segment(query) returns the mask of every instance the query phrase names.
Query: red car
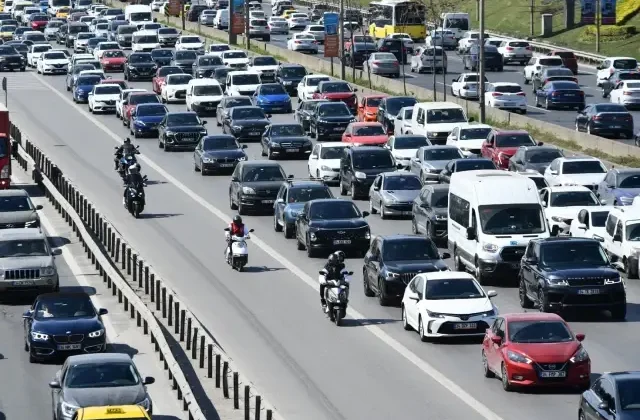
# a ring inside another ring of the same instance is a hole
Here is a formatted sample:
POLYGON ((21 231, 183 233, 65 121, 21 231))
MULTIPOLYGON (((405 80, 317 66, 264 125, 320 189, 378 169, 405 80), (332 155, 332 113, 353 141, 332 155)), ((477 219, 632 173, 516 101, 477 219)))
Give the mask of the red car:
POLYGON ((542 145, 542 143, 538 143, 531 137, 527 131, 523 130, 507 130, 494 129, 490 133, 481 148, 481 153, 482 157, 489 159, 500 169, 508 169, 509 165, 509 160, 516 152, 519 147, 524 146, 531 146, 542 145))
POLYGON ((101 65, 105 73, 111 71, 115 71, 119 72, 123 71, 125 63, 127 62, 127 58, 125 54, 122 50, 106 50, 103 54, 100 60, 101 65))
POLYGON ((118 79, 106 79, 102 81, 101 80, 101 84, 116 84, 120 86, 122 90, 129 89, 129 87, 126 81, 118 79))
POLYGON ((348 125, 342 137, 342 142, 351 143, 357 145, 381 146, 386 144, 389 138, 381 123, 377 122, 353 122, 348 125))
POLYGON ((564 66, 571 70, 576 76, 578 73, 578 62, 576 57, 573 52, 569 51, 553 51, 548 55, 558 56, 562 59, 564 66))
POLYGON ((584 334, 573 334, 566 322, 558 314, 529 312, 502 315, 496 318, 491 328, 487 330, 483 340, 482 357, 485 377, 489 378, 497 376, 501 378, 504 391, 511 391, 519 387, 537 386, 572 387, 584 390, 589 388, 591 371, 590 358, 581 343, 586 338, 584 334))
POLYGON ((30 25, 32 29, 32 30, 43 31, 44 31, 44 29, 48 23, 49 19, 47 15, 45 14, 33 14, 30 18, 30 25))
POLYGON ((333 80, 331 81, 322 81, 319 83, 317 92, 313 94, 313 99, 327 99, 333 101, 342 101, 348 106, 355 116, 357 113, 357 97, 355 93, 358 89, 354 89, 346 82, 333 80))
POLYGON ((162 103, 158 97, 155 93, 143 92, 136 92, 129 95, 127 104, 123 106, 123 116, 122 120, 124 126, 130 127, 131 119, 131 113, 135 109, 137 105, 147 103, 162 103))
POLYGON ((163 66, 156 71, 156 75, 152 79, 152 88, 155 93, 161 94, 162 88, 165 83, 166 77, 171 74, 181 74, 185 72, 179 67, 175 66, 163 66))

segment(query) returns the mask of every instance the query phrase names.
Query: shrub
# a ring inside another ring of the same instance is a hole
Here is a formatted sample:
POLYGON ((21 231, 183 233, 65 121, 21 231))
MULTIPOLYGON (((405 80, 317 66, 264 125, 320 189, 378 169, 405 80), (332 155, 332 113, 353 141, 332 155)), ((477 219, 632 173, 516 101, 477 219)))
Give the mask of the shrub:
MULTIPOLYGON (((635 26, 624 25, 620 26, 600 26, 600 38, 601 42, 612 42, 622 40, 629 38, 637 33, 635 26)), ((596 25, 590 25, 584 27, 578 39, 580 42, 587 43, 593 42, 595 40, 596 32, 596 25)))
POLYGON ((620 25, 626 22, 634 16, 640 11, 640 0, 619 0, 616 6, 616 24, 620 25))

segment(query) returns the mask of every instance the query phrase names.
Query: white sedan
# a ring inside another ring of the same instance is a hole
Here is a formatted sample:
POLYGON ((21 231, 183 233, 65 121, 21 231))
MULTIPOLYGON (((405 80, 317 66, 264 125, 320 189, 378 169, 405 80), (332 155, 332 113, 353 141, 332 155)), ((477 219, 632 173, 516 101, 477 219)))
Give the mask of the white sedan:
POLYGON ((522 88, 518 83, 510 82, 498 82, 490 84, 485 94, 484 102, 486 106, 499 109, 519 112, 526 115, 527 109, 527 100, 526 95, 522 88))
MULTIPOLYGON (((464 98, 478 98, 479 94, 479 85, 478 87, 479 75, 476 73, 461 73, 457 78, 452 80, 452 83, 450 89, 452 97, 453 96, 464 98)), ((488 83, 488 80, 485 76, 485 83, 488 83)))
POLYGON ((36 69, 37 67, 37 73, 42 74, 67 74, 69 62, 67 57, 64 53, 60 51, 50 50, 42 54, 37 62, 36 69))
POLYGON ((88 108, 91 113, 104 112, 114 112, 116 108, 116 101, 119 97, 121 92, 120 86, 116 84, 99 84, 94 86, 88 97, 88 108))
POLYGON ((287 20, 290 30, 299 29, 303 29, 312 23, 306 13, 292 13, 287 20))
POLYGON ((47 44, 35 44, 30 46, 27 54, 27 65, 30 67, 36 67, 37 62, 40 57, 43 53, 52 49, 51 45, 47 44))
POLYGON ((441 272, 424 273, 416 275, 407 286, 402 301, 402 318, 404 330, 414 330, 418 332, 422 341, 440 337, 481 337, 492 324, 498 314, 498 309, 490 299, 498 294, 494 291, 485 292, 472 275, 466 272, 440 271, 441 272))
POLYGON ((180 36, 176 42, 175 47, 176 51, 182 50, 186 50, 199 51, 204 52, 204 43, 200 37, 196 36, 180 36))
POLYGON ((331 77, 326 75, 318 74, 306 75, 297 86, 297 95, 300 100, 311 100, 315 92, 317 92, 318 86, 321 81, 330 81, 331 77))
POLYGON ((605 223, 609 213, 615 207, 611 206, 595 206, 585 208, 579 211, 578 216, 572 220, 569 229, 569 236, 600 239, 598 238, 604 238, 605 230, 605 223))
POLYGON ((307 34, 299 33, 301 34, 294 34, 291 39, 288 40, 287 44, 287 48, 292 51, 301 52, 306 52, 314 54, 318 54, 318 45, 316 40, 314 36, 307 34))
POLYGON ((306 26, 302 33, 307 33, 315 37, 316 41, 320 44, 324 44, 325 35, 325 31, 324 26, 311 24, 311 25, 306 26))
POLYGON ((610 101, 613 103, 617 103, 631 108, 640 106, 640 80, 628 80, 626 81, 620 81, 610 93, 610 101))
POLYGON ((409 34, 405 33, 393 33, 389 35, 386 37, 393 39, 398 39, 402 40, 405 48, 413 49, 414 47, 414 42, 409 34))
POLYGON ((339 181, 340 164, 340 160, 343 153, 343 149, 349 145, 342 142, 322 142, 315 145, 309 158, 308 165, 308 171, 310 178, 320 179, 328 182, 339 181))
POLYGON ((172 74, 167 76, 165 83, 162 87, 161 94, 161 99, 163 103, 173 103, 177 102, 184 103, 186 100, 186 92, 188 87, 189 81, 193 79, 193 76, 188 74, 172 74))

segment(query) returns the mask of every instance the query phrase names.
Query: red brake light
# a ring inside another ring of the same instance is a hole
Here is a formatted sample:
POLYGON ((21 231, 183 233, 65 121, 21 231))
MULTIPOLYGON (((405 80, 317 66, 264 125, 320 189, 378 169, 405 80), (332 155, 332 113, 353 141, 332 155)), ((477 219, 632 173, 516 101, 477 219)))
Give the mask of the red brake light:
POLYGON ((529 46, 525 47, 526 50, 531 51, 531 47, 529 46))
POLYGON ((526 93, 524 92, 520 92, 516 94, 519 96, 526 96, 526 93))
POLYGON ((492 95, 494 97, 502 96, 502 93, 498 92, 493 92, 492 95))
POLYGON ((508 51, 512 51, 513 49, 513 47, 507 46, 506 49, 508 51))
POLYGON ((628 96, 632 95, 632 92, 628 91, 623 91, 622 94, 625 95, 630 95, 628 96))

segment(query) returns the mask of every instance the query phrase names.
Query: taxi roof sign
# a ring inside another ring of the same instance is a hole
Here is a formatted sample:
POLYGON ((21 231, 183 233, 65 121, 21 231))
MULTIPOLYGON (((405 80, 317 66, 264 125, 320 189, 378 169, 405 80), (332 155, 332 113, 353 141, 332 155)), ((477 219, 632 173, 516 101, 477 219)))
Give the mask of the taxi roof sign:
POLYGON ((124 410, 122 408, 118 407, 108 407, 106 411, 106 414, 120 414, 124 413, 124 410))

